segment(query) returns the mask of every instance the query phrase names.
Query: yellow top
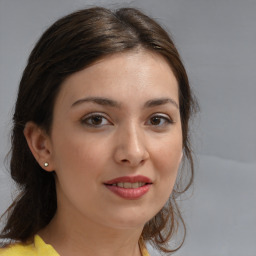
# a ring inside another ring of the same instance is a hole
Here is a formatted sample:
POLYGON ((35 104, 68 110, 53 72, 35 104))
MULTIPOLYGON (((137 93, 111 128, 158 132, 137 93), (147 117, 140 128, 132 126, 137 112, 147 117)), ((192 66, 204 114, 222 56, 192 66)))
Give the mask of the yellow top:
MULTIPOLYGON (((0 256, 60 256, 51 245, 45 243, 40 236, 36 235, 35 235, 34 239, 34 243, 33 243, 26 245, 19 243, 14 244, 9 246, 5 248, 0 248, 0 256)), ((141 238, 139 242, 142 256, 150 256, 141 238)))

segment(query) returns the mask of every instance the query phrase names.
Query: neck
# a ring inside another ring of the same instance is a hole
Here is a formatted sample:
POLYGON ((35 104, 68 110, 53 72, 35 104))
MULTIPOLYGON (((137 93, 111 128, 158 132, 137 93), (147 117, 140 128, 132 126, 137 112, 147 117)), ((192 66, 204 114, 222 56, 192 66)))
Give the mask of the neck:
POLYGON ((140 256, 141 254, 138 242, 142 231, 142 227, 130 229, 118 228, 116 229, 86 220, 82 221, 74 215, 71 220, 59 215, 58 211, 52 221, 42 230, 38 233, 47 244, 51 244, 61 256, 84 256, 88 255, 101 256, 111 256, 115 255, 130 256, 140 256))

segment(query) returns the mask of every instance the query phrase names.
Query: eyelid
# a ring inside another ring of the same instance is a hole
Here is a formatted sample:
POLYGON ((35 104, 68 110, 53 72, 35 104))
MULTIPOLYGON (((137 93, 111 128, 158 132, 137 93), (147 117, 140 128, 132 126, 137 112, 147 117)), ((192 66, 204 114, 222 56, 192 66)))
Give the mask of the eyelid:
POLYGON ((85 125, 89 126, 90 127, 101 127, 107 125, 112 124, 112 123, 106 115, 105 113, 101 112, 93 112, 89 113, 82 117, 80 122, 85 125), (94 116, 99 116, 105 119, 106 121, 107 119, 108 124, 99 125, 95 125, 86 123, 86 119, 87 120, 92 117, 96 117, 94 116))
POLYGON ((156 125, 150 124, 153 126, 157 127, 164 126, 166 125, 175 123, 175 122, 171 116, 170 118, 170 115, 162 113, 155 113, 151 115, 150 116, 147 122, 151 120, 151 118, 157 117, 161 118, 165 120, 165 124, 160 125, 156 125))
POLYGON ((87 118, 91 116, 101 116, 107 118, 106 116, 107 114, 103 112, 91 112, 87 114, 82 117, 82 119, 87 118))
POLYGON ((173 122, 174 122, 172 117, 168 114, 163 113, 159 112, 155 112, 157 113, 153 113, 151 116, 150 114, 150 118, 155 117, 155 116, 165 118, 173 122))
MULTIPOLYGON (((109 116, 106 113, 102 112, 92 112, 83 116, 80 121, 82 124, 91 127, 99 128, 104 126, 113 124, 110 120, 109 116), (86 121, 93 117, 97 117, 98 116, 106 120, 107 122, 107 124, 102 124, 96 125, 88 123, 86 121)), ((168 114, 163 113, 159 112, 157 112, 150 115, 146 122, 146 125, 152 125, 150 126, 160 127, 175 123, 175 122, 172 117, 168 114), (148 123, 153 117, 157 117, 161 119, 164 119, 164 124, 157 125, 149 124, 148 123)))

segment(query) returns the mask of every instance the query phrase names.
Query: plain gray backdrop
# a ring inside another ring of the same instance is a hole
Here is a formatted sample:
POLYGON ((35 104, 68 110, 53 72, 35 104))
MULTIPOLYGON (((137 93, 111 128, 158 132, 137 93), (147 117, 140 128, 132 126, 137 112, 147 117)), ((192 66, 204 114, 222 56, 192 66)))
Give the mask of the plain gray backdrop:
MULTIPOLYGON (((187 238, 183 248, 174 255, 193 256, 256 256, 256 100, 256 0, 147 0, 125 1, 47 0, 0 0, 0 185, 0 214, 4 211, 10 203, 15 190, 4 165, 4 158, 10 147, 9 139, 11 123, 11 116, 19 82, 29 54, 37 39, 48 26, 57 19, 77 9, 97 5, 113 8, 132 6, 140 8, 159 22, 171 33, 183 59, 193 88, 199 100, 201 109, 200 115, 195 119, 193 126, 193 139, 197 156, 196 173, 194 186, 187 199, 181 202, 184 216, 188 227, 187 238)), ((160 254, 155 251, 151 251, 152 256, 160 254)))

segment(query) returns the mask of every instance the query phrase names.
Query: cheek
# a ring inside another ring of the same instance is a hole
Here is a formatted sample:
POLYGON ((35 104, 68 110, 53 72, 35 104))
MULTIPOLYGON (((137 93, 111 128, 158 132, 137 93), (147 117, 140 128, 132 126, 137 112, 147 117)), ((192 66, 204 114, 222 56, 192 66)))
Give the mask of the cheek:
POLYGON ((158 182, 162 185, 160 188, 163 193, 165 193, 170 194, 175 183, 178 171, 182 156, 182 139, 178 137, 174 140, 176 141, 172 141, 169 143, 164 143, 159 147, 157 148, 155 152, 154 163, 158 182))
POLYGON ((104 155, 104 148, 102 145, 98 145, 92 138, 86 138, 78 136, 65 137, 61 136, 56 138, 54 145, 54 157, 55 169, 58 176, 62 176, 69 177, 79 182, 83 180, 88 180, 88 178, 92 176, 97 177, 105 160, 104 156, 106 157, 106 151, 104 155))
POLYGON ((85 144, 84 140, 79 139, 72 137, 74 138, 65 138, 65 141, 62 137, 62 143, 56 143, 55 154, 56 171, 58 192, 58 196, 60 200, 65 202, 66 199, 62 198, 67 198, 72 201, 74 205, 84 205, 80 202, 87 202, 91 200, 91 194, 97 194, 98 185, 101 181, 100 180, 105 162, 104 158, 102 156, 104 147, 101 147, 94 143, 91 143, 89 138, 85 144))
POLYGON ((53 141, 55 156, 59 161, 60 163, 63 162, 73 164, 77 164, 87 162, 89 163, 96 160, 101 152, 102 147, 97 140, 93 136, 89 136, 84 132, 79 129, 71 129, 66 128, 66 130, 55 133, 55 140, 53 141))

